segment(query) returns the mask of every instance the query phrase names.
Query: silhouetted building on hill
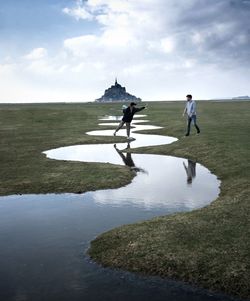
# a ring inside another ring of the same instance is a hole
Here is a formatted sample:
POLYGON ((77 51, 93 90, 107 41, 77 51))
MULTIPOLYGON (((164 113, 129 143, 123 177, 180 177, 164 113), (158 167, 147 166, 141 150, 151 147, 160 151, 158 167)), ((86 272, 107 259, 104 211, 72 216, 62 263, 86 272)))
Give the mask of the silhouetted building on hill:
POLYGON ((142 100, 139 98, 126 92, 126 88, 121 86, 117 81, 117 78, 115 81, 115 84, 110 87, 111 88, 106 89, 104 95, 94 101, 99 102, 139 102, 142 100))

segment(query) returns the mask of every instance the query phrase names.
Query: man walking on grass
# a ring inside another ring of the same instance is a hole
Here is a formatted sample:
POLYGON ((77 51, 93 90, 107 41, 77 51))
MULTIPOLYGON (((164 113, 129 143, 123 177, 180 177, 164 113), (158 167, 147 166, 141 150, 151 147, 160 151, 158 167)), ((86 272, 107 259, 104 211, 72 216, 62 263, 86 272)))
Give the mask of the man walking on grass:
POLYGON ((192 121, 193 121, 195 127, 197 131, 197 134, 201 133, 200 132, 200 130, 196 122, 196 116, 197 118, 196 111, 196 104, 194 100, 192 100, 192 95, 189 94, 185 97, 187 98, 187 102, 183 113, 183 117, 186 113, 188 118, 187 121, 187 131, 185 136, 189 136, 190 134, 190 129, 192 121))
POLYGON ((128 140, 133 139, 129 137, 131 136, 130 135, 131 123, 133 119, 134 114, 145 109, 145 107, 137 108, 135 108, 136 104, 137 103, 132 102, 131 101, 130 106, 123 110, 124 115, 123 116, 122 120, 117 128, 114 133, 114 136, 116 136, 116 134, 126 123, 127 136, 127 138, 128 140))

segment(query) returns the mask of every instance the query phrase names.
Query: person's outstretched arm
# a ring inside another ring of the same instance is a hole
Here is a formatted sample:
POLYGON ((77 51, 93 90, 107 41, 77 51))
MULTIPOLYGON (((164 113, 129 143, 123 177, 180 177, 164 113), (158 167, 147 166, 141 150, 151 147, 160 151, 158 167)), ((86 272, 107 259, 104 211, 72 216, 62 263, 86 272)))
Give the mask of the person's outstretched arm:
POLYGON ((139 112, 146 108, 145 106, 140 108, 135 108, 135 113, 139 112))

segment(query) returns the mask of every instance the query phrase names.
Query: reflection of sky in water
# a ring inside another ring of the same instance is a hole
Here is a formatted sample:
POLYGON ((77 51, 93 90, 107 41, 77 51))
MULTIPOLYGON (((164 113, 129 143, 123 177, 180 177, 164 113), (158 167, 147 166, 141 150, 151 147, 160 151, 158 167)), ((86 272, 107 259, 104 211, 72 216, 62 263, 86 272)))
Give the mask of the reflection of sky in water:
POLYGON ((122 206, 126 204, 132 203, 136 206, 150 208, 163 207, 168 208, 169 212, 182 211, 190 210, 204 206, 208 204, 218 196, 219 192, 219 182, 215 175, 211 174, 208 169, 199 164, 196 164, 196 177, 191 184, 187 184, 187 175, 183 166, 183 162, 188 160, 168 156, 132 154, 132 158, 136 167, 140 168, 144 171, 138 172, 132 183, 127 186, 118 189, 98 191, 93 194, 93 198, 96 202, 112 204, 118 206, 122 206))
MULTIPOLYGON (((112 144, 68 146, 45 152, 48 157, 61 160, 70 160, 92 162, 107 162, 117 164, 125 164, 137 171, 137 175, 129 185, 116 189, 104 190, 79 194, 57 194, 8 196, 0 198, 0 237, 1 245, 0 268, 0 300, 8 301, 13 300, 43 300, 50 301, 54 300, 67 301, 72 300, 101 301, 105 300, 136 301, 152 300, 157 301, 187 301, 191 300, 202 301, 224 301, 230 298, 214 296, 210 293, 171 281, 148 277, 142 277, 128 273, 104 269, 84 259, 85 250, 89 247, 89 242, 100 233, 121 225, 131 223, 174 212, 190 210, 204 206, 216 198, 219 192, 219 181, 204 167, 199 164, 193 165, 185 159, 165 156, 142 154, 132 154, 121 151, 127 147, 127 143, 119 143, 116 147, 112 144), (187 185, 187 178, 192 178, 192 183, 187 185)), ((131 142, 132 147, 172 143, 177 139, 156 135, 147 135, 132 133, 136 140, 131 142)), ((98 134, 113 134, 113 131, 104 131, 98 134)), ((121 131, 122 135, 126 133, 121 131)))
MULTIPOLYGON (((144 125, 132 124, 131 127, 132 125, 131 133, 133 134, 132 137, 136 138, 141 146, 152 146, 152 143, 156 143, 153 140, 158 138, 158 143, 163 144, 168 144, 172 142, 177 141, 177 139, 172 137, 167 136, 156 135, 148 134, 147 135, 143 134, 140 135, 135 133, 137 131, 160 129, 163 127, 148 125, 144 125), (163 138, 167 139, 169 140, 164 140, 163 138), (172 138, 172 140, 168 139, 172 138), (161 142, 160 140, 161 137, 161 142)), ((95 131, 87 132, 88 135, 97 136, 112 136, 114 132, 114 130, 97 130, 95 131)), ((116 136, 126 136, 126 135, 125 125, 124 128, 120 130, 116 134, 116 136)), ((133 147, 135 147, 134 144, 133 147)))
MULTIPOLYGON (((48 158, 52 159, 63 160, 79 161, 84 162, 98 162, 102 163, 123 164, 121 159, 115 150, 113 144, 95 144, 93 145, 79 145, 73 146, 63 147, 48 151, 44 152, 48 158)), ((146 135, 138 134, 133 134, 133 136, 137 140, 130 142, 130 147, 139 147, 146 146, 148 140, 146 135)), ((175 138, 153 135, 151 135, 151 145, 158 145, 165 144, 173 142, 175 138)), ((127 148, 128 143, 118 143, 117 146, 119 149, 123 149, 127 148)))
MULTIPOLYGON (((127 143, 119 143, 116 145, 110 144, 80 145, 64 147, 44 152, 48 158, 60 160, 68 160, 86 162, 94 162, 109 163, 123 165, 125 164, 137 171, 137 175, 134 179, 132 183, 127 186, 118 189, 98 191, 90 194, 95 202, 105 204, 111 204, 115 206, 133 205, 146 208, 163 207, 170 212, 185 211, 204 206, 216 198, 219 193, 219 181, 204 167, 199 164, 195 166, 196 172, 196 176, 191 184, 188 174, 190 163, 188 165, 188 160, 174 157, 143 154, 130 154, 125 152, 125 148, 134 148, 138 147, 169 144, 177 140, 176 138, 158 135, 139 134, 134 131, 156 129, 160 127, 149 125, 142 125, 134 124, 135 128, 132 129, 132 137, 137 140, 127 143)), ((101 130, 88 132, 87 134, 92 135, 111 136, 115 130, 101 130)), ((119 131, 117 135, 126 136, 126 130, 124 129, 119 131)))
MULTIPOLYGON (((109 198, 113 195, 104 191, 90 192, 82 194, 57 194, 8 196, 0 198, 0 237, 1 245, 0 268, 0 300, 7 301, 18 300, 53 301, 57 300, 64 301, 101 301, 105 300, 114 301, 143 301, 147 300, 162 301, 188 301, 192 300, 201 301, 228 301, 233 300, 224 296, 217 296, 205 291, 176 282, 149 277, 141 277, 137 275, 124 272, 105 269, 86 260, 84 253, 89 246, 89 242, 101 233, 118 226, 125 224, 132 223, 169 213, 173 209, 164 206, 160 207, 145 207, 141 200, 143 185, 147 182, 144 178, 136 189, 140 191, 138 204, 127 202, 124 197, 122 188, 117 190, 110 190, 115 198, 122 194, 123 201, 122 206, 109 198), (99 202, 101 194, 103 203, 99 202)), ((182 179, 185 184, 185 172, 183 167, 182 179)), ((169 168, 167 160, 164 164, 164 168, 169 168)), ((150 190, 146 188, 145 193, 151 195, 150 190)), ((198 176, 202 176, 198 169, 198 175, 194 182, 194 186, 198 176)), ((169 188, 165 193, 171 193, 169 188)), ((140 163, 135 157, 135 162, 140 163)), ((209 171, 201 169, 205 173, 209 171)))
MULTIPOLYGON (((93 196, 94 200, 101 203, 109 203, 122 206, 128 203, 133 203, 137 206, 154 207, 168 207, 170 211, 175 211, 188 210, 204 206, 216 198, 219 193, 219 182, 215 175, 211 174, 208 169, 199 164, 196 164, 196 176, 191 185, 187 183, 187 175, 184 167, 183 162, 187 163, 188 160, 174 157, 166 156, 143 154, 128 154, 115 151, 114 145, 88 145, 86 150, 83 146, 73 147, 58 149, 56 154, 54 154, 57 159, 66 160, 106 162, 117 164, 125 164, 123 160, 122 156, 126 157, 130 155, 135 166, 143 171, 138 172, 132 183, 125 187, 113 190, 107 190, 96 192, 93 196)), ((122 144, 118 146, 126 147, 127 144, 122 144)))
MULTIPOLYGON (((98 162, 103 163, 122 164, 120 157, 115 150, 112 144, 94 144, 90 145, 79 145, 57 148, 58 149, 49 150, 44 152, 48 158, 52 159, 77 161, 86 162, 98 162)), ((156 135, 141 134, 135 133, 135 131, 144 130, 151 130, 160 128, 160 127, 149 125, 137 125, 136 123, 135 128, 131 129, 132 137, 137 140, 130 142, 130 147, 133 148, 149 146, 162 145, 171 143, 178 140, 175 138, 166 136, 156 135)), ((103 130, 93 131, 86 133, 89 135, 112 136, 114 132, 113 128, 112 130, 103 130)), ((127 148, 127 143, 118 143, 117 146, 119 149, 123 149, 127 148)), ((117 134, 117 136, 126 136, 126 130, 122 128, 117 134)))

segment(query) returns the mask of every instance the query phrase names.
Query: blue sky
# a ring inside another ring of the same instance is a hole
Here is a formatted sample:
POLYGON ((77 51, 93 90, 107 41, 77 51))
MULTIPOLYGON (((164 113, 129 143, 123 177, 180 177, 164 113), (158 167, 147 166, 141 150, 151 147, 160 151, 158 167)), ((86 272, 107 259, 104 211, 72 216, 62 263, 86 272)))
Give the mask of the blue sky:
POLYGON ((57 51, 65 38, 91 33, 95 33, 98 29, 92 21, 81 22, 69 17, 63 13, 63 9, 69 4, 74 5, 75 1, 51 0, 44 0, 40 1, 36 0, 10 0, 6 1, 0 0, 0 29, 1 55, 10 55, 12 54, 18 56, 22 52, 24 53, 35 47, 49 47, 51 51, 57 51))
POLYGON ((91 101, 101 96, 105 88, 112 84, 116 75, 121 84, 126 86, 128 91, 145 100, 160 100, 183 99, 187 93, 192 93, 198 99, 244 95, 250 94, 249 68, 250 64, 250 0, 244 0, 132 0, 90 0, 86 1, 76 0, 10 0, 6 1, 0 0, 0 102, 91 101))

